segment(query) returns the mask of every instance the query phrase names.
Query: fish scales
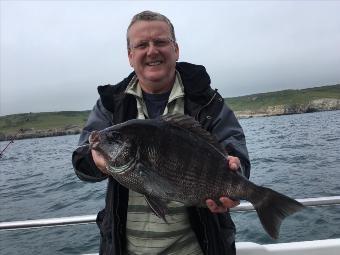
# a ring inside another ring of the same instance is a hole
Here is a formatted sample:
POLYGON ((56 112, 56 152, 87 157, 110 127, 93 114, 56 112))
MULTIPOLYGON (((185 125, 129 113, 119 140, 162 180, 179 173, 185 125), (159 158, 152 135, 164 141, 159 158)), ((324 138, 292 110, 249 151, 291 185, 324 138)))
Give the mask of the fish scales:
MULTIPOLYGON (((177 190, 182 191, 184 187, 186 192, 191 192, 190 197, 201 197, 201 201, 183 201, 191 205, 204 203, 205 199, 209 197, 217 197, 223 195, 231 195, 226 193, 231 188, 226 188, 225 185, 231 183, 227 170, 226 158, 212 151, 208 143, 188 130, 176 127, 174 128, 161 122, 160 125, 146 125, 142 128, 136 127, 132 128, 135 134, 138 129, 140 139, 138 142, 141 149, 140 161, 144 163, 146 166, 150 165, 149 170, 162 177, 168 180, 177 190), (209 160, 202 161, 200 155, 205 155, 209 160), (163 134, 169 130, 169 136, 163 134), (179 179, 181 184, 185 184, 185 186, 179 184, 179 179), (216 169, 216 171, 211 171, 211 169, 216 169), (192 188, 196 186, 200 188, 192 188), (205 193, 205 197, 201 196, 205 193)), ((189 195, 179 191, 177 199, 183 199, 183 197, 189 195)))
MULTIPOLYGON (((145 166, 149 166, 149 170, 161 177, 166 179, 178 191, 172 199, 181 200, 187 204, 192 205, 204 205, 206 198, 213 197, 217 197, 222 195, 223 184, 226 183, 220 181, 228 177, 226 170, 226 161, 225 157, 212 152, 209 145, 205 141, 188 130, 176 127, 174 128, 165 123, 161 123, 158 125, 146 125, 142 127, 132 127, 130 132, 136 134, 136 129, 140 138, 138 141, 141 153, 140 160, 145 166), (213 159, 201 162, 199 155, 207 155, 207 158, 213 159), (210 171, 211 167, 220 170, 223 165, 222 171, 210 171), (201 144, 206 144, 206 146, 198 146, 201 144), (163 135, 168 131, 169 135, 163 135)), ((128 182, 129 177, 124 179, 128 182)), ((138 190, 141 188, 139 183, 138 190)))
MULTIPOLYGON (((153 168, 158 174, 166 179, 179 190, 177 199, 183 199, 184 196, 195 197, 195 201, 184 201, 187 203, 192 204, 198 204, 197 197, 201 197, 199 204, 204 204, 205 199, 209 197, 216 196, 216 188, 212 189, 207 193, 207 187, 221 187, 223 183, 217 183, 221 180, 227 178, 222 174, 226 175, 227 166, 225 157, 211 153, 209 146, 199 146, 203 141, 191 138, 192 134, 186 130, 179 129, 171 134, 173 138, 169 139, 163 135, 159 142, 162 146, 157 145, 157 159, 154 163, 155 168, 153 168), (209 155, 207 156, 213 160, 209 163, 208 161, 198 161, 198 155, 209 155), (222 171, 218 171, 214 172, 210 171, 211 167, 219 170, 221 165, 223 166, 222 171), (206 195, 202 198, 202 193, 206 195), (193 194, 188 194, 189 192, 193 194)), ((143 137, 143 142, 148 146, 153 143, 149 140, 150 135, 143 137)), ((153 132, 153 136, 161 135, 164 131, 164 126, 158 130, 153 132)), ((151 161, 148 153, 145 157, 145 161, 151 161)), ((220 190, 219 195, 223 194, 220 190)))
POLYGON ((131 120, 126 122, 92 134, 90 140, 91 148, 102 154, 106 161, 107 169, 114 178, 124 186, 144 195, 152 210, 164 220, 167 210, 165 201, 170 200, 181 202, 188 206, 194 205, 204 207, 206 206, 206 199, 210 198, 216 201, 224 195, 233 199, 243 199, 253 203, 263 226, 271 237, 277 238, 281 221, 287 216, 303 208, 300 203, 284 195, 270 189, 258 186, 248 180, 235 171, 228 170, 227 156, 221 146, 213 136, 202 128, 192 117, 180 115, 168 115, 160 119, 150 120, 131 120))

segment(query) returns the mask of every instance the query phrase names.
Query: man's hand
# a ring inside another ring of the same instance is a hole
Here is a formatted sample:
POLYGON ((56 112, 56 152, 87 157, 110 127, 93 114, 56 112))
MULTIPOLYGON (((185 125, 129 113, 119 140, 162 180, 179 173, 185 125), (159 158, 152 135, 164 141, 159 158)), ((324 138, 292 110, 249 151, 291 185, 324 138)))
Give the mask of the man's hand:
POLYGON ((109 174, 106 169, 105 159, 104 158, 98 151, 91 149, 92 158, 93 158, 95 164, 99 170, 105 174, 109 174))
MULTIPOLYGON (((216 213, 220 213, 227 212, 229 208, 231 208, 235 207, 240 204, 240 203, 241 202, 232 200, 227 197, 222 197, 221 196, 220 201, 222 205, 220 206, 219 206, 211 199, 207 199, 206 202, 207 206, 210 210, 211 212, 216 213)), ((238 157, 228 156, 227 161, 228 161, 229 169, 233 171, 237 171, 240 167, 240 161, 238 157)))
MULTIPOLYGON (((95 149, 91 149, 91 152, 93 160, 96 166, 99 170, 105 174, 109 174, 108 173, 106 169, 106 165, 104 157, 96 150, 95 149)), ((100 136, 98 131, 92 131, 88 139, 90 144, 90 148, 95 148, 98 144, 100 141, 100 136)))

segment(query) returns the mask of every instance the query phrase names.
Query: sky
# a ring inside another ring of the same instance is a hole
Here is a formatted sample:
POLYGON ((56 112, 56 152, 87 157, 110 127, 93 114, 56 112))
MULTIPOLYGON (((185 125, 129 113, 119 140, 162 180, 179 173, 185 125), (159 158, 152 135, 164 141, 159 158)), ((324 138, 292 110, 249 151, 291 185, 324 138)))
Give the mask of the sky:
POLYGON ((98 99, 97 85, 116 84, 128 75, 132 70, 128 62, 126 46, 126 30, 133 15, 144 10, 157 11, 167 16, 174 25, 180 52, 179 60, 205 66, 212 80, 211 86, 218 89, 224 98, 288 89, 297 89, 336 84, 340 82, 340 1, 150 1, 6 1, 0 0, 0 116, 18 113, 31 112, 67 111, 90 110, 98 99))

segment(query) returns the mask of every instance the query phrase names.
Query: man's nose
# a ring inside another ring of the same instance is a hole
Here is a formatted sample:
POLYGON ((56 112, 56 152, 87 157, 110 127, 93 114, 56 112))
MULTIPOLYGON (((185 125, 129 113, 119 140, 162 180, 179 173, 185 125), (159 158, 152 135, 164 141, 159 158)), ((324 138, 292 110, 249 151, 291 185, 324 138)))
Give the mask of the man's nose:
POLYGON ((157 46, 155 46, 153 42, 149 42, 148 50, 147 53, 148 55, 157 54, 159 50, 157 46))

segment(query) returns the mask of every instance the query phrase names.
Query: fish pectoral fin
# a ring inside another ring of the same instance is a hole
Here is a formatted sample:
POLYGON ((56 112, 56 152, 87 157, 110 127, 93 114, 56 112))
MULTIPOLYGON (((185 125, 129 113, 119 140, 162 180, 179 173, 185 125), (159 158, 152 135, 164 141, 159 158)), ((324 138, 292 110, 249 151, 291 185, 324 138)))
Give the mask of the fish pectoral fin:
POLYGON ((168 182, 165 178, 158 174, 158 171, 150 169, 149 169, 142 164, 143 163, 138 163, 136 167, 137 167, 137 171, 144 185, 143 186, 146 192, 144 194, 150 197, 154 197, 153 193, 154 194, 158 194, 158 196, 164 198, 162 199, 166 199, 170 197, 173 197, 176 192, 175 186, 168 182))
POLYGON ((167 223, 168 223, 164 215, 168 213, 168 208, 165 202, 165 201, 162 200, 158 198, 150 196, 145 195, 145 198, 152 211, 160 218, 161 218, 167 223))

